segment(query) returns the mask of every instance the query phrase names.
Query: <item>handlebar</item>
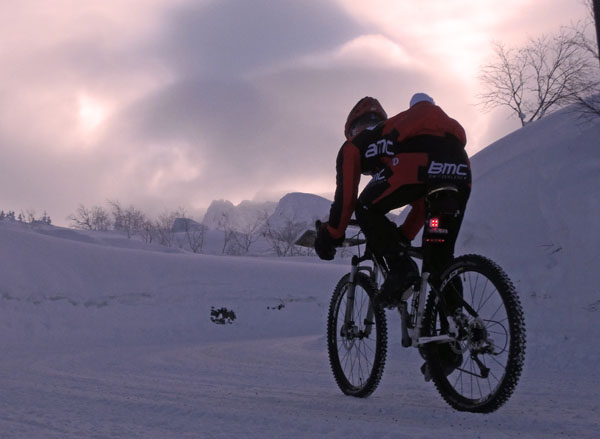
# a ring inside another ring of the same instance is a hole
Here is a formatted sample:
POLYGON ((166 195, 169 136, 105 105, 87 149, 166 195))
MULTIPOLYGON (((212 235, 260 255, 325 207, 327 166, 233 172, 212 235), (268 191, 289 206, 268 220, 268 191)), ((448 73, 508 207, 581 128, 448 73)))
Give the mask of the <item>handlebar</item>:
MULTIPOLYGON (((423 258, 423 247, 405 246, 404 249, 409 256, 419 259, 423 258)), ((358 239, 355 237, 350 239, 346 238, 344 242, 344 246, 356 246, 367 243, 365 239, 358 239)), ((356 219, 350 219, 349 223, 348 225, 360 228, 360 225, 356 219)), ((316 231, 321 227, 322 223, 320 220, 316 220, 315 225, 316 231)), ((362 230, 358 233, 362 233, 362 230)))

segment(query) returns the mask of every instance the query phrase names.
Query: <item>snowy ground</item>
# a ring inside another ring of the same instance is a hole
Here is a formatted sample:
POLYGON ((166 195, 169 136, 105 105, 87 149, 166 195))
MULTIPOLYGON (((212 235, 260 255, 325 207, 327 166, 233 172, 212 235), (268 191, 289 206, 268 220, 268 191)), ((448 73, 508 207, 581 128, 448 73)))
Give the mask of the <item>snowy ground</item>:
POLYGON ((154 247, 109 234, 95 234, 51 227, 32 228, 0 220, 0 438, 325 438, 559 438, 596 438, 600 429, 600 388, 597 377, 600 361, 600 276, 598 272, 600 153, 600 124, 581 126, 562 114, 552 115, 491 146, 472 161, 475 173, 474 189, 457 253, 480 252, 497 260, 514 280, 524 306, 528 336, 525 369, 514 395, 498 412, 488 415, 463 414, 452 410, 420 375, 418 353, 400 347, 399 316, 389 313, 390 352, 381 384, 369 399, 356 399, 340 394, 329 369, 324 336, 330 295, 338 279, 348 270, 345 262, 323 263, 314 258, 233 257, 198 255, 154 247), (233 324, 217 325, 210 321, 211 307, 233 309, 237 317, 233 324))
POLYGON ((339 438, 372 436, 396 438, 467 437, 594 437, 600 425, 598 386, 595 375, 599 358, 596 321, 600 303, 591 304, 574 320, 547 313, 561 308, 554 298, 523 296, 528 321, 547 330, 530 334, 527 362, 521 383, 505 407, 490 416, 455 413, 421 377, 419 355, 399 345, 399 318, 390 312, 390 356, 381 385, 371 398, 360 400, 341 395, 329 371, 324 338, 326 313, 331 290, 347 266, 289 259, 235 258, 159 252, 94 244, 73 233, 69 239, 42 234, 14 225, 0 222, 0 241, 4 244, 0 309, 2 333, 0 436, 4 438, 65 438, 310 437, 339 438), (209 318, 212 306, 234 309, 238 317, 231 325, 215 325, 209 318), (594 326, 594 338, 583 333, 594 326))

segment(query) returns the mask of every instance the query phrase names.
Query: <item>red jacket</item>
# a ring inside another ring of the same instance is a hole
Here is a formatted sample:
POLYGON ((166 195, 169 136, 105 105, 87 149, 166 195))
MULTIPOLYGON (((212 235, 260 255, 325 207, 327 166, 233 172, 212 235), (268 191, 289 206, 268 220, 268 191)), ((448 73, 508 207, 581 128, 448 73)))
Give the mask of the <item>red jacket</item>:
MULTIPOLYGON (((416 184, 423 183, 419 176, 419 168, 428 165, 427 141, 421 139, 441 138, 448 139, 464 147, 466 143, 466 135, 462 126, 455 120, 451 118, 439 107, 428 102, 419 102, 409 109, 390 118, 373 129, 364 130, 356 136, 343 144, 338 154, 337 161, 336 191, 329 218, 328 231, 333 238, 340 238, 344 234, 355 208, 358 195, 358 188, 361 174, 374 175, 387 170, 389 189, 381 195, 380 199, 384 198, 399 187, 408 184, 416 184)), ((424 202, 422 198, 411 203, 412 209, 402 226, 402 231, 406 237, 412 240, 419 231, 425 221, 425 211, 424 202)))

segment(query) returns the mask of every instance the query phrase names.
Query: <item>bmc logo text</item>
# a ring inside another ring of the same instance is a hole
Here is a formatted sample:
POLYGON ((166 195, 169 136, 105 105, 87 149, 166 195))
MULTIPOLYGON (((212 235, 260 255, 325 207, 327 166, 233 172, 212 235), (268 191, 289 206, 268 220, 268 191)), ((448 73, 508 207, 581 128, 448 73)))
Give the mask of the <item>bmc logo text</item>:
POLYGON ((461 164, 459 165, 451 163, 445 163, 432 161, 428 170, 428 175, 453 175, 462 176, 466 177, 468 175, 466 171, 467 171, 468 167, 466 164, 461 164))
POLYGON ((370 144, 365 154, 365 157, 368 158, 374 157, 379 155, 384 154, 391 156, 396 155, 392 152, 388 151, 388 146, 392 145, 393 143, 391 140, 382 139, 374 143, 370 144))

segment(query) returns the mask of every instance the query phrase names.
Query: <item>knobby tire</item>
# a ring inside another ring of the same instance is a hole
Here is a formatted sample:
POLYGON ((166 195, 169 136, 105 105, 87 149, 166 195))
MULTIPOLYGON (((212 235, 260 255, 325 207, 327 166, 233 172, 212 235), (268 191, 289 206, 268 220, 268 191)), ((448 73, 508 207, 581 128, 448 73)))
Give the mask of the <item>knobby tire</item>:
MULTIPOLYGON (((373 313, 372 330, 368 336, 360 337, 346 336, 343 329, 346 309, 347 299, 350 283, 350 274, 346 274, 338 283, 333 292, 328 314, 327 341, 330 364, 337 385, 344 394, 361 398, 369 396, 378 386, 384 369, 387 351, 387 326, 385 310, 374 306, 373 313)), ((357 273, 356 277, 355 298, 352 319, 354 333, 360 334, 364 330, 367 323, 366 318, 370 303, 377 289, 370 279, 362 273, 357 273)))
MULTIPOLYGON (((432 380, 443 399, 451 406, 460 411, 487 413, 493 412, 503 405, 512 394, 519 380, 524 363, 526 339, 524 317, 519 298, 511 281, 501 268, 491 260, 477 255, 465 255, 454 260, 444 271, 440 277, 440 286, 449 286, 441 292, 446 296, 460 280, 463 299, 473 307, 485 324, 486 330, 493 341, 493 353, 476 355, 477 359, 491 370, 487 378, 482 377, 481 369, 470 354, 468 341, 463 340, 462 364, 447 376, 439 356, 440 348, 428 344, 423 351, 430 370, 432 380)), ((441 333, 439 305, 437 297, 432 291, 428 298, 423 319, 423 329, 426 335, 437 335, 441 333)))

